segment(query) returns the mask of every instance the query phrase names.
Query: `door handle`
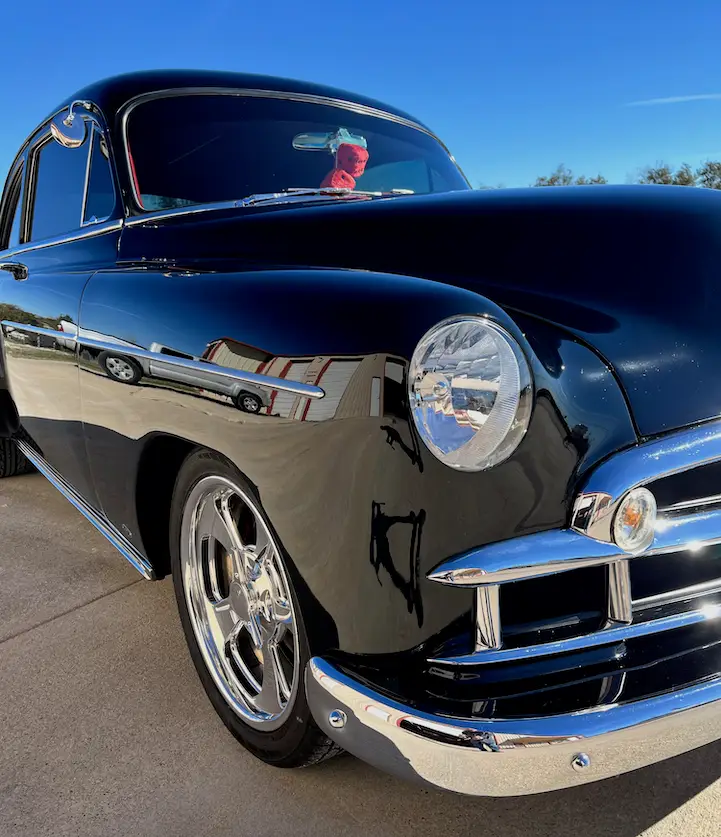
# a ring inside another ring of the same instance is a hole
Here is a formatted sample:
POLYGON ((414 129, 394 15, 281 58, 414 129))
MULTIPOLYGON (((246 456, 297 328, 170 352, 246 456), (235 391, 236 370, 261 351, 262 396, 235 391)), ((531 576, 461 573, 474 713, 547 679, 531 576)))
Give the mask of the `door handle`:
POLYGON ((11 273, 14 279, 18 281, 24 281, 28 279, 28 268, 24 264, 11 262, 0 262, 0 269, 11 273))

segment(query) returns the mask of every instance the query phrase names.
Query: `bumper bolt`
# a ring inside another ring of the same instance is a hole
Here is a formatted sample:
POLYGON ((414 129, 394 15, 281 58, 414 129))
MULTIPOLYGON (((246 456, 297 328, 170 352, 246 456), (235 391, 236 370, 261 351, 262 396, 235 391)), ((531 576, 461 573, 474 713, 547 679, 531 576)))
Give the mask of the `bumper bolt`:
POLYGON ((572 768, 577 772, 581 772, 590 767, 591 763, 591 759, 587 754, 583 753, 578 753, 573 759, 571 763, 572 768))
POLYGON ((334 728, 339 729, 343 728, 346 724, 347 718, 346 714, 340 710, 334 710, 329 713, 328 720, 330 726, 334 728))

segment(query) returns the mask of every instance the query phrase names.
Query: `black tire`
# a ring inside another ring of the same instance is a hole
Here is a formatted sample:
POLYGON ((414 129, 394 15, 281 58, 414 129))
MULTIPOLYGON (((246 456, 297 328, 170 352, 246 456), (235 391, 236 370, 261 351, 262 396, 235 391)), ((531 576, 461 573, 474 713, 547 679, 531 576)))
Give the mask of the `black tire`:
POLYGON ((313 720, 307 701, 302 675, 311 656, 298 600, 291 582, 290 592, 295 610, 300 658, 300 680, 288 718, 282 725, 271 731, 262 731, 247 724, 232 710, 215 684, 200 651, 188 610, 181 571, 180 540, 183 511, 189 496, 197 482, 207 476, 221 476, 233 481, 252 497, 269 528, 274 531, 262 508, 257 493, 240 472, 221 456, 206 449, 197 449, 186 458, 177 477, 172 502, 170 524, 170 546, 172 577, 181 623, 192 659, 201 682, 213 706, 227 728, 242 745, 261 760, 273 766, 287 768, 303 767, 319 763, 343 751, 322 733, 313 720))
POLYGON ((0 440, 0 478, 15 476, 33 471, 34 467, 19 449, 13 439, 4 438, 0 440))
POLYGON ((101 367, 108 377, 115 381, 126 384, 135 384, 143 377, 144 373, 142 368, 139 363, 132 358, 121 354, 114 354, 110 352, 102 352, 98 357, 98 362, 101 367), (112 361, 119 361, 127 365, 132 372, 128 377, 120 377, 116 372, 112 370, 112 361), (111 366, 108 365, 108 361, 111 361, 111 366))
POLYGON ((233 401, 236 407, 242 411, 254 414, 259 413, 263 406, 264 406, 260 398, 254 394, 246 391, 242 391, 233 397, 233 401))

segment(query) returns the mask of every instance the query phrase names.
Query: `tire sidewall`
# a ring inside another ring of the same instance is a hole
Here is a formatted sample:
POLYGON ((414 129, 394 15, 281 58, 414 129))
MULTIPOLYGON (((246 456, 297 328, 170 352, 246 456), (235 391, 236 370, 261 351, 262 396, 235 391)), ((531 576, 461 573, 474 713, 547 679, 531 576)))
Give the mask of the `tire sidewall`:
POLYGON ((294 757, 303 745, 309 726, 314 724, 307 701, 304 684, 304 672, 311 654, 297 596, 293 588, 287 557, 267 516, 262 508, 257 492, 235 467, 218 454, 204 450, 197 450, 189 455, 180 470, 174 490, 170 521, 170 549, 173 584, 181 623, 193 662, 202 684, 216 711, 232 734, 250 751, 265 761, 280 766, 293 766, 294 757), (237 483, 254 501, 280 549, 293 602, 298 637, 299 679, 288 718, 281 726, 269 731, 262 731, 248 725, 229 707, 213 680, 198 645, 188 609, 182 577, 180 554, 180 542, 183 513, 189 495, 199 480, 208 476, 223 476, 237 483))

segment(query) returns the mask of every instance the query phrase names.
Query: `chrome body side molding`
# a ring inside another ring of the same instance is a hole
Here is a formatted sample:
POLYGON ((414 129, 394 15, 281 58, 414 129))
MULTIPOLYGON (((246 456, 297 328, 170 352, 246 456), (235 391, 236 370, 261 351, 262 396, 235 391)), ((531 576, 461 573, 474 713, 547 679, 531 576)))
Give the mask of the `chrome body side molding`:
POLYGON ((85 517, 128 561, 146 580, 155 580, 156 576, 153 568, 147 560, 115 527, 102 513, 90 506, 70 484, 33 448, 24 441, 16 440, 17 447, 38 470, 76 509, 82 513, 85 517))
POLYGON ((190 371, 225 379, 291 393, 313 399, 324 398, 325 392, 321 387, 241 370, 234 369, 204 362, 191 360, 157 352, 150 351, 123 343, 113 343, 83 336, 81 328, 78 336, 45 328, 5 320, 1 323, 4 330, 18 330, 72 342, 93 349, 158 362, 190 371))
POLYGON ((313 657, 306 668, 306 690, 311 711, 318 726, 345 750, 381 769, 413 781, 466 794, 504 796, 531 794, 587 783, 626 772, 681 753, 721 737, 721 677, 629 703, 612 703, 601 707, 558 715, 513 719, 458 718, 426 713, 398 702, 357 681, 323 658, 313 657))

